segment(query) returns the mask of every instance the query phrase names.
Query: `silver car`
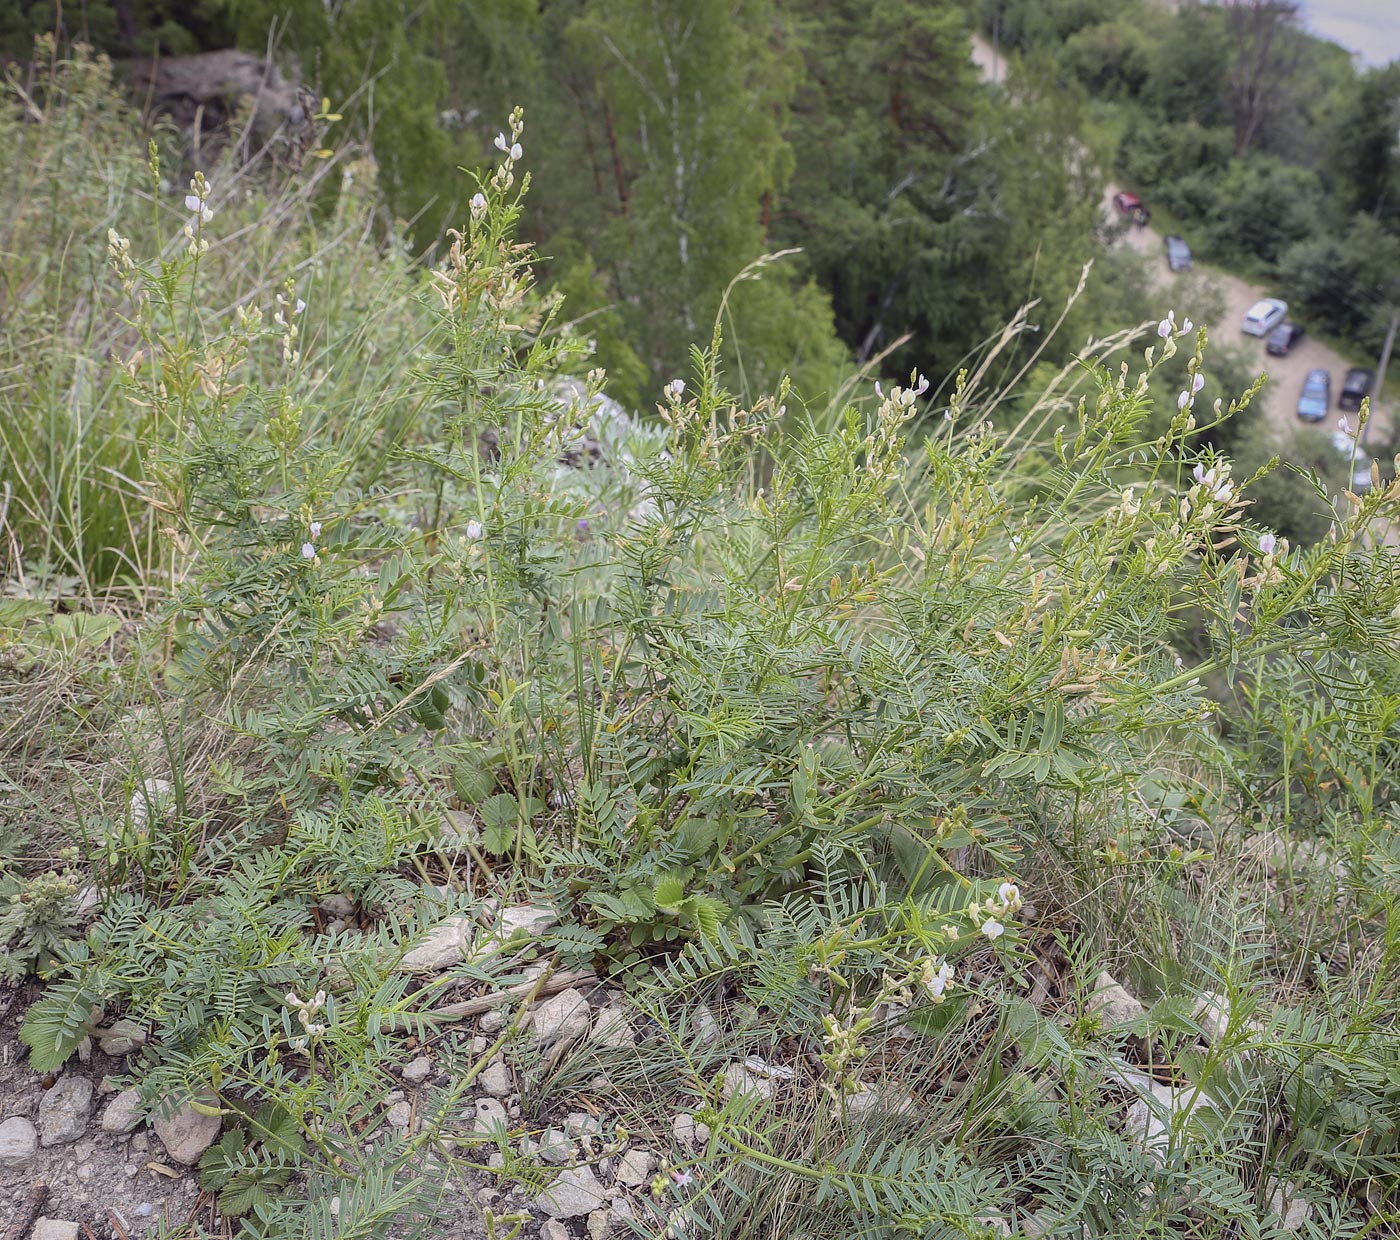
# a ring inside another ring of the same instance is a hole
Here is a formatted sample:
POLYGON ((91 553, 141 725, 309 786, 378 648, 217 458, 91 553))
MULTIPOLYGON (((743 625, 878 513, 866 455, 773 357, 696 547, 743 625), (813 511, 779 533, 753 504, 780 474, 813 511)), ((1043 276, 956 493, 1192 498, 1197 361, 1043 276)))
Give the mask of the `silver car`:
POLYGON ((1246 334, 1258 337, 1266 336, 1273 328, 1285 320, 1288 310, 1288 304, 1282 300, 1270 298, 1258 301, 1245 314, 1242 325, 1242 331, 1246 334))

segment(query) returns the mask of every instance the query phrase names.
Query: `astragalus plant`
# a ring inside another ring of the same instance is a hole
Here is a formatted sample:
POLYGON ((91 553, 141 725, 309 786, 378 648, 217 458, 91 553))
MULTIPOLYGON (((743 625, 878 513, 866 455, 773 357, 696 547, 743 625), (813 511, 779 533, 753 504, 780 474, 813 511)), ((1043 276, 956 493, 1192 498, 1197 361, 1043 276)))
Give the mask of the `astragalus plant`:
MULTIPOLYGON (((522 960, 497 940, 418 988, 397 968, 405 951, 441 920, 525 895, 560 918, 530 949, 614 975, 650 1031, 638 1049, 604 1064, 621 1143, 682 1105, 710 1130, 706 1145, 674 1148, 637 1227, 674 1234, 860 1236, 978 1234, 997 1216, 1100 1234, 1263 1234, 1274 1178, 1330 1195, 1330 1234, 1359 1233, 1365 1211, 1393 1207, 1395 1148, 1374 1134, 1394 1084, 1395 1040, 1384 1015, 1397 912, 1385 885, 1348 914, 1382 945, 1348 993, 1328 978, 1294 986, 1262 1017, 1233 1000, 1269 976, 1250 888, 1202 894, 1212 840, 1184 823, 1245 827, 1235 698, 1284 675, 1304 694, 1365 681, 1400 635, 1400 574, 1370 536, 1400 500, 1396 487, 1342 499, 1331 539, 1296 549, 1249 523, 1249 480, 1188 446, 1195 425, 1229 413, 1194 408, 1206 338, 1168 315, 1140 366, 1084 359, 1085 393, 1005 431, 985 419, 960 382, 947 409, 929 409, 923 377, 870 393, 815 424, 786 387, 743 407, 725 391, 717 333, 643 420, 605 419, 605 374, 562 383, 587 352, 533 288, 529 250, 517 241, 526 139, 518 112, 446 258, 401 305, 417 342, 356 426, 337 425, 303 347, 308 310, 294 279, 213 318, 201 312, 213 196, 196 175, 179 250, 161 259, 116 230, 104 243, 132 335, 111 361, 124 397, 150 414, 140 433, 161 603, 108 658, 155 662, 141 705, 193 715, 198 746, 129 747, 136 770, 82 798, 80 829, 104 902, 84 937, 61 943, 22 1033, 35 1067, 58 1067, 98 1020, 140 1031, 130 1073, 148 1100, 185 1096, 228 1120, 208 1181, 252 1235, 332 1235, 331 1198, 365 1235, 429 1234, 445 1176, 488 1168, 489 1141, 464 1130, 460 1105, 482 1063, 465 1058, 411 1142, 363 1147, 401 1037, 446 1037, 434 1005, 449 986, 520 982, 522 960), (1074 984, 1113 948, 1096 917, 1126 890, 1124 937, 1153 922, 1201 944, 1143 970, 1159 1000, 1134 1028, 1107 1030, 1074 999, 1074 984), (1170 1116, 1165 1144, 1144 1144, 1122 1120, 1125 1083, 1154 1064, 1204 1106, 1170 1116), (1146 434, 1151 368, 1189 348, 1188 383, 1166 435, 1146 434), (1203 1051, 1194 992, 1223 987, 1236 1015, 1203 1051), (1067 992, 1033 984, 1050 946, 1071 966, 1067 992), (358 468, 383 424, 399 427, 378 469, 358 468), (327 929, 321 905, 348 900, 355 919, 327 929)), ((598 1075, 598 1063, 538 1063, 523 1125, 598 1075)), ((28 612, 4 631, 27 674, 53 660, 28 612)), ((549 1172, 513 1151, 495 1171, 534 1186, 549 1172)), ((350 306, 327 339, 362 342, 350 306)), ((1373 796, 1364 821, 1377 834, 1394 809, 1373 796)))

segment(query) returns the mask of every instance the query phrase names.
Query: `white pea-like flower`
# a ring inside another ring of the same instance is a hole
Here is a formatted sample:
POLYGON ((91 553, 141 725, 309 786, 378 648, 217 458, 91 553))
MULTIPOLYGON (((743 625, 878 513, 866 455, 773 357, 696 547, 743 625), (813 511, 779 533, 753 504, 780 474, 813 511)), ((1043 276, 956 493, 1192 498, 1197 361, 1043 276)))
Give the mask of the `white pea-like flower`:
POLYGON ((1010 881, 1003 881, 998 888, 998 899, 1002 907, 1008 911, 1012 911, 1020 907, 1023 901, 1017 884, 1010 881))
POLYGON ((208 223, 213 217, 213 210, 207 206, 207 199, 212 188, 201 176, 190 182, 192 192, 186 195, 184 199, 184 207, 195 216, 200 223, 208 223))
POLYGON ((1261 553, 1267 556, 1273 555, 1277 546, 1277 541, 1276 536, 1272 533, 1267 533, 1262 535, 1259 541, 1259 548, 1261 553))
POLYGON ((322 529, 322 523, 318 521, 312 521, 309 526, 309 531, 310 539, 313 541, 320 536, 322 529))
POLYGON ((471 213, 474 218, 478 218, 486 212, 487 208, 487 201, 485 197, 482 193, 478 192, 473 195, 470 204, 471 213))
POLYGON ((670 381, 665 388, 667 395, 674 399, 678 399, 683 395, 686 385, 683 379, 677 378, 670 381))
POLYGON ((1174 310, 1169 310, 1166 317, 1158 323, 1157 333, 1161 338, 1165 339, 1171 336, 1174 332, 1176 327, 1174 310))
POLYGON ((954 975, 954 967, 945 961, 935 962, 932 958, 924 960, 920 970, 920 980, 935 1004, 943 1001, 947 987, 954 975))
POLYGON ((980 932, 989 940, 993 941, 1005 933, 1006 927, 994 918, 989 918, 980 926, 980 932))
POLYGON ((313 560, 317 557, 316 547, 310 542, 302 543, 301 552, 302 559, 313 560))
POLYGON ((479 521, 474 519, 467 522, 465 528, 465 534, 467 538, 474 541, 479 540, 483 537, 485 532, 484 527, 479 521))

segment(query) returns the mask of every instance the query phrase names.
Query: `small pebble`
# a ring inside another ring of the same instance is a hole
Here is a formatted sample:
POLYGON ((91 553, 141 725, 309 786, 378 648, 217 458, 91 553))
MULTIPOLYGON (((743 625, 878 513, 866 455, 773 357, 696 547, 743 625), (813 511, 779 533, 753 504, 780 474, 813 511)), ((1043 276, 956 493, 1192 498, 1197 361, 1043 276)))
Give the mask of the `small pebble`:
POLYGON ((505 1133, 509 1126, 508 1116, 501 1102, 492 1098, 479 1098, 475 1105, 474 1132, 478 1135, 489 1137, 505 1133))
POLYGON ((85 1076, 68 1075, 61 1078, 40 1100, 38 1128, 41 1146, 47 1148, 75 1141, 82 1137, 88 1122, 94 1090, 93 1082, 85 1076))
POLYGON ((565 1123, 565 1130, 569 1135, 577 1137, 593 1137, 601 1134, 603 1125, 601 1120, 597 1117, 581 1111, 570 1113, 567 1117, 565 1123))
POLYGON ((37 1130, 31 1121, 21 1116, 13 1116, 0 1123, 0 1166, 11 1167, 21 1167, 35 1157, 39 1147, 37 1130))
POLYGON ((511 1071, 502 1059, 496 1059, 484 1070, 480 1078, 481 1087, 488 1095, 498 1098, 505 1098, 512 1092, 513 1084, 511 1071))
POLYGON ((657 1164, 656 1158, 649 1150, 633 1149, 624 1153, 619 1160, 615 1175, 616 1182, 631 1186, 640 1186, 649 1182, 657 1164))

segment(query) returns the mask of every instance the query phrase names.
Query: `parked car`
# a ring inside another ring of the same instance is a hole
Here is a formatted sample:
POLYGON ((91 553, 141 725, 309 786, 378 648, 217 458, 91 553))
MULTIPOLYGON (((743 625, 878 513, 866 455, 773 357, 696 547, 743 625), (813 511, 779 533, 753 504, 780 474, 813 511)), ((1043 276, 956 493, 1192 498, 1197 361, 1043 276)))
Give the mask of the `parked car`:
POLYGON ((1304 329, 1296 323, 1284 322, 1272 329, 1266 339, 1266 353, 1277 356, 1286 356, 1304 334, 1304 329))
POLYGON ((1271 330, 1285 320, 1288 310, 1288 304, 1282 300, 1270 298, 1255 303, 1244 316, 1242 327, 1243 333, 1258 337, 1266 336, 1271 330))
POLYGON ((1169 268, 1173 273, 1190 269, 1192 265, 1192 257, 1190 249, 1183 239, 1179 236, 1169 235, 1164 240, 1166 255, 1169 268))
POLYGON ((1119 192, 1114 195, 1113 202, 1119 213, 1131 217, 1135 224, 1141 227, 1148 223, 1150 216, 1149 211, 1138 195, 1124 192, 1119 192))
POLYGON ((1363 400, 1370 393, 1374 378, 1374 372, 1364 368, 1351 368, 1347 372, 1339 397, 1339 407, 1345 411, 1359 411, 1363 400))
POLYGON ((1326 417, 1330 407, 1331 391, 1329 372, 1323 369, 1312 369, 1307 373, 1298 402, 1297 411, 1298 416, 1307 422, 1320 422, 1326 417))

